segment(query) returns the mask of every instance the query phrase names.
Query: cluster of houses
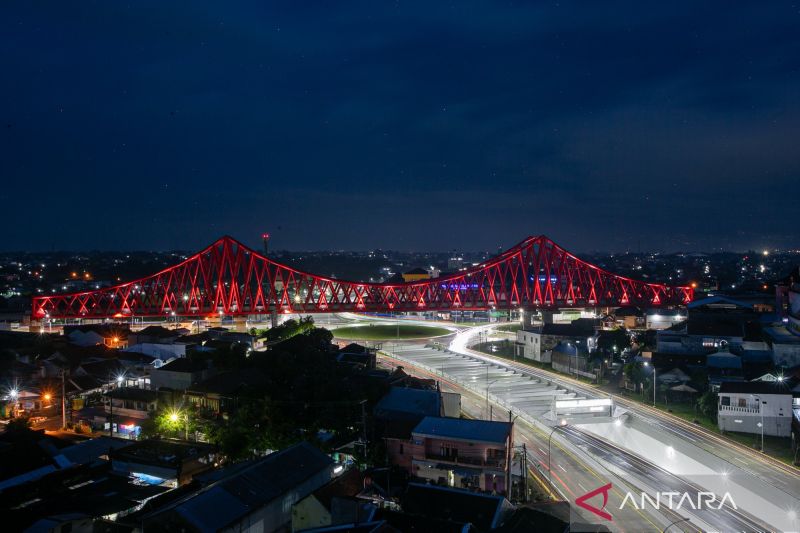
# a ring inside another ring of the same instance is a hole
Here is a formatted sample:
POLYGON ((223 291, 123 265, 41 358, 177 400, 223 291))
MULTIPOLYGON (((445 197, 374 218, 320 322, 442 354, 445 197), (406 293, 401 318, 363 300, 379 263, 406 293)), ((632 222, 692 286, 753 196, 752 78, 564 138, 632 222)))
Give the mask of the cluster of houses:
POLYGON ((237 349, 247 352, 257 346, 254 336, 217 327, 198 334, 192 334, 186 330, 152 325, 136 332, 121 324, 89 324, 64 327, 63 336, 10 333, 4 333, 12 343, 5 350, 13 354, 14 360, 0 371, 0 378, 6 385, 2 403, 5 416, 48 414, 61 410, 60 401, 63 393, 66 420, 87 432, 94 430, 111 430, 117 436, 137 438, 143 423, 157 408, 160 390, 187 392, 187 397, 200 404, 220 408, 228 402, 236 386, 231 381, 251 383, 259 377, 252 374, 242 377, 220 375, 207 363, 196 363, 201 358, 189 358, 194 353, 207 353, 237 349), (18 350, 13 347, 15 343, 21 344, 18 350))
MULTIPOLYGON (((356 442, 327 454, 305 441, 264 456, 231 465, 211 444, 187 440, 136 439, 136 423, 156 411, 160 391, 179 391, 182 398, 218 412, 233 412, 243 387, 259 387, 265 378, 257 372, 220 371, 174 350, 194 350, 185 337, 154 329, 133 333, 83 327, 65 333, 75 343, 37 361, 37 371, 75 381, 72 391, 99 391, 106 404, 97 407, 97 424, 108 429, 107 412, 114 410, 113 436, 98 436, 82 442, 41 431, 0 433, 0 497, 9 528, 43 531, 223 531, 246 530, 273 531, 434 531, 501 532, 526 530, 546 522, 564 529, 569 519, 569 507, 550 503, 519 505, 511 504, 512 488, 520 488, 520 461, 515 459, 513 423, 461 418, 461 395, 442 391, 435 381, 414 377, 397 368, 391 371, 375 369, 375 352, 353 344, 337 350, 339 364, 358 365, 370 379, 380 380, 387 392, 371 409, 369 442, 385 444, 388 467, 358 467, 349 451, 356 442), (184 348, 162 348, 183 342, 184 348), (132 350, 142 345, 147 354, 132 350), (173 357, 152 357, 169 352, 173 357)), ((89 417, 90 406, 74 411, 74 417, 89 417)))

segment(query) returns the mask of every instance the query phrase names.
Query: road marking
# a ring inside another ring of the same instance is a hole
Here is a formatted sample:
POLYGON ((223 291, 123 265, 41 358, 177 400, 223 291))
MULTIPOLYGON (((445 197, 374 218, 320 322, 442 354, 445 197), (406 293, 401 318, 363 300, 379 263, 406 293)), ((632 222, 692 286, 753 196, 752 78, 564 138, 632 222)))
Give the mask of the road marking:
POLYGON ((561 471, 567 472, 567 471, 564 467, 559 464, 557 466, 563 470, 561 471))

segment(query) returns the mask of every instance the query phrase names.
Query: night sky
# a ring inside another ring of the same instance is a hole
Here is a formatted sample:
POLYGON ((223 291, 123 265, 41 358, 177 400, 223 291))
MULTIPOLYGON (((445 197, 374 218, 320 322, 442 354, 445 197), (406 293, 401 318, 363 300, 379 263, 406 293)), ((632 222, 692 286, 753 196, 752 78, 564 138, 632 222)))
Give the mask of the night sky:
POLYGON ((0 5, 0 166, 3 250, 98 249, 196 249, 227 233, 256 246, 263 230, 273 233, 273 248, 289 249, 492 250, 544 232, 571 250, 697 250, 800 246, 800 4, 787 2, 451 2, 219 2, 5 0, 0 5))

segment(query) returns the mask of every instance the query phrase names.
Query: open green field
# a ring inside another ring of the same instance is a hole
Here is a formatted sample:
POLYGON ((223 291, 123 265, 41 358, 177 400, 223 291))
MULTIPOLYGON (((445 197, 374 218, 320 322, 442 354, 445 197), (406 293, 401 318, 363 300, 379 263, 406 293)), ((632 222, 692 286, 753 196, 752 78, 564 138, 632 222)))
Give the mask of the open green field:
POLYGON ((332 332, 336 338, 352 340, 382 340, 405 339, 415 339, 435 337, 446 335, 452 333, 446 328, 417 325, 407 325, 371 324, 362 326, 350 326, 334 329, 332 332))

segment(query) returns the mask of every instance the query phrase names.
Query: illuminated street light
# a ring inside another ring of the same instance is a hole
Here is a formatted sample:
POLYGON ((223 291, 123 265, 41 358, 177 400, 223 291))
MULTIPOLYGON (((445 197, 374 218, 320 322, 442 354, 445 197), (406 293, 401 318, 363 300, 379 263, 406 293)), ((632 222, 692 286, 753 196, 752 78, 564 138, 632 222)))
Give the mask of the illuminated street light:
POLYGON ((168 420, 174 424, 179 422, 182 418, 184 421, 184 440, 188 441, 188 413, 182 412, 179 410, 172 410, 168 415, 168 420))

